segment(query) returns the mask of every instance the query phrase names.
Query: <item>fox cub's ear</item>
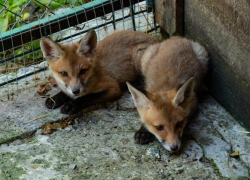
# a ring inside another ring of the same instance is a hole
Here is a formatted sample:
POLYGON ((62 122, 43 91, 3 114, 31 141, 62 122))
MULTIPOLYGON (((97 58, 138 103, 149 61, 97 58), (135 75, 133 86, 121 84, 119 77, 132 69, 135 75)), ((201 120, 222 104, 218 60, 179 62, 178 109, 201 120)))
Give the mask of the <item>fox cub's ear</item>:
POLYGON ((131 87, 130 83, 127 82, 127 85, 129 90, 132 95, 132 97, 136 107, 139 108, 150 108, 151 106, 151 101, 141 92, 132 86, 131 87))
POLYGON ((195 78, 193 77, 191 78, 184 84, 182 86, 177 92, 177 93, 173 101, 173 104, 176 106, 182 107, 184 110, 185 108, 189 103, 190 98, 192 98, 194 94, 195 78))
POLYGON ((84 55, 89 54, 93 54, 95 51, 97 43, 97 36, 94 30, 90 30, 89 32, 85 34, 85 35, 80 41, 80 42, 79 46, 77 50, 78 54, 83 56, 84 55))
POLYGON ((40 46, 43 53, 44 58, 47 60, 57 60, 61 58, 64 54, 64 50, 63 52, 62 50, 57 43, 50 39, 45 37, 42 37, 40 41, 40 46))

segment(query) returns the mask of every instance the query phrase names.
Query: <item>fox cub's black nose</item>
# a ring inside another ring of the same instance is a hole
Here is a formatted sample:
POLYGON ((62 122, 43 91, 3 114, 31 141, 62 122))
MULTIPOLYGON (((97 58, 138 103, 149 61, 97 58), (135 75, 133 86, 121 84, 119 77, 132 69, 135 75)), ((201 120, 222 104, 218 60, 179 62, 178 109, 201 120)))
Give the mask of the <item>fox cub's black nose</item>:
POLYGON ((72 93, 73 91, 73 95, 74 93, 76 95, 80 93, 80 89, 73 89, 72 93))
POLYGON ((170 147, 171 151, 177 151, 178 149, 178 145, 174 145, 170 147))

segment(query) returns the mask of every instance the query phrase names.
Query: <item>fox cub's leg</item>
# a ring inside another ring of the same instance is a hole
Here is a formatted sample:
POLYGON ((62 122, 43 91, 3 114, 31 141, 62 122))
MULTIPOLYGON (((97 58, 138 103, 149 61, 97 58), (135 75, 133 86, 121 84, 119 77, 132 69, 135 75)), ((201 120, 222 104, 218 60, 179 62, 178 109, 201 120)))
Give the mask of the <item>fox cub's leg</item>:
POLYGON ((95 104, 104 102, 109 101, 113 101, 118 99, 122 94, 120 87, 118 88, 116 88, 108 90, 102 91, 103 92, 89 94, 84 96, 70 101, 64 104, 61 109, 61 113, 70 115, 75 114, 82 110, 82 109, 95 104))
POLYGON ((62 91, 60 92, 54 96, 52 98, 55 102, 55 105, 54 103, 51 99, 51 98, 47 98, 45 102, 45 104, 48 109, 52 109, 52 108, 54 109, 59 107, 65 103, 66 102, 70 100, 70 97, 69 97, 64 93, 62 91))
POLYGON ((135 132, 134 138, 136 142, 136 143, 141 144, 147 144, 153 141, 154 141, 155 138, 153 134, 151 133, 142 125, 140 129, 139 130, 135 132))

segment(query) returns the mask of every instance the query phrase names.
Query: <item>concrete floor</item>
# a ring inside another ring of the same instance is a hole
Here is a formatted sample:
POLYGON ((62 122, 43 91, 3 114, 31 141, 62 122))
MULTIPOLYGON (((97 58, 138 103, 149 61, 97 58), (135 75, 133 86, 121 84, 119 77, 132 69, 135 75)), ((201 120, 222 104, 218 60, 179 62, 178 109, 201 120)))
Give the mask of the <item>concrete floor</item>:
MULTIPOLYGON (((93 179, 97 180, 108 179, 129 179, 133 180, 150 179, 186 179, 190 180, 205 179, 234 179, 234 176, 240 179, 250 179, 250 156, 243 155, 236 159, 231 157, 229 163, 233 176, 229 170, 227 164, 229 154, 237 150, 241 153, 250 153, 250 136, 238 132, 246 130, 216 102, 213 98, 209 96, 203 100, 199 107, 199 113, 189 124, 184 134, 182 150, 176 154, 171 153, 164 149, 160 143, 156 141, 147 145, 141 145, 135 144, 133 137, 134 133, 140 126, 139 118, 132 101, 130 94, 127 91, 122 98, 115 102, 100 105, 86 109, 79 115, 74 117, 73 124, 47 135, 41 135, 42 127, 47 123, 55 122, 62 123, 67 116, 60 114, 59 109, 53 111, 46 117, 27 124, 23 123, 50 112, 44 105, 45 99, 40 97, 36 94, 38 87, 31 86, 26 90, 21 92, 14 100, 0 103, 0 180, 35 179, 93 179)), ((58 91, 57 88, 53 88, 48 94, 53 95, 58 91)), ((1 93, 6 92, 1 88, 1 93)), ((8 89, 11 90, 11 84, 8 89)))

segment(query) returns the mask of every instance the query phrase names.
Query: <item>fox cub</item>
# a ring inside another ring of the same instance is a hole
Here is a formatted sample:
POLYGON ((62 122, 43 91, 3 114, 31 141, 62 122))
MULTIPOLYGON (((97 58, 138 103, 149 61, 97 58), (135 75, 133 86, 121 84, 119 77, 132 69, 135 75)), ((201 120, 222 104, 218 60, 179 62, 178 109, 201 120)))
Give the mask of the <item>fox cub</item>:
POLYGON ((40 43, 44 58, 47 60, 50 69, 59 87, 62 91, 52 97, 52 101, 49 97, 45 103, 48 109, 61 107, 61 113, 68 114, 74 114, 78 112, 83 108, 102 102, 116 100, 122 95, 121 87, 127 81, 131 82, 135 80, 137 74, 134 67, 135 63, 132 58, 132 50, 138 45, 143 45, 145 46, 154 44, 159 41, 155 38, 142 32, 126 31, 117 31, 105 38, 97 44, 97 37, 94 30, 90 30, 79 42, 69 45, 59 44, 48 38, 42 37, 40 43))
POLYGON ((202 82, 202 79, 207 69, 208 56, 206 50, 198 43, 188 39, 180 37, 173 37, 160 43, 148 47, 140 57, 141 63, 138 69, 141 69, 141 72, 145 79, 145 85, 146 95, 136 89, 128 83, 128 88, 131 93, 141 119, 143 125, 139 131, 135 134, 135 138, 138 143, 144 144, 149 142, 153 139, 153 135, 161 142, 165 149, 172 151, 177 151, 180 147, 182 134, 188 118, 194 112, 197 107, 196 94, 202 82))

